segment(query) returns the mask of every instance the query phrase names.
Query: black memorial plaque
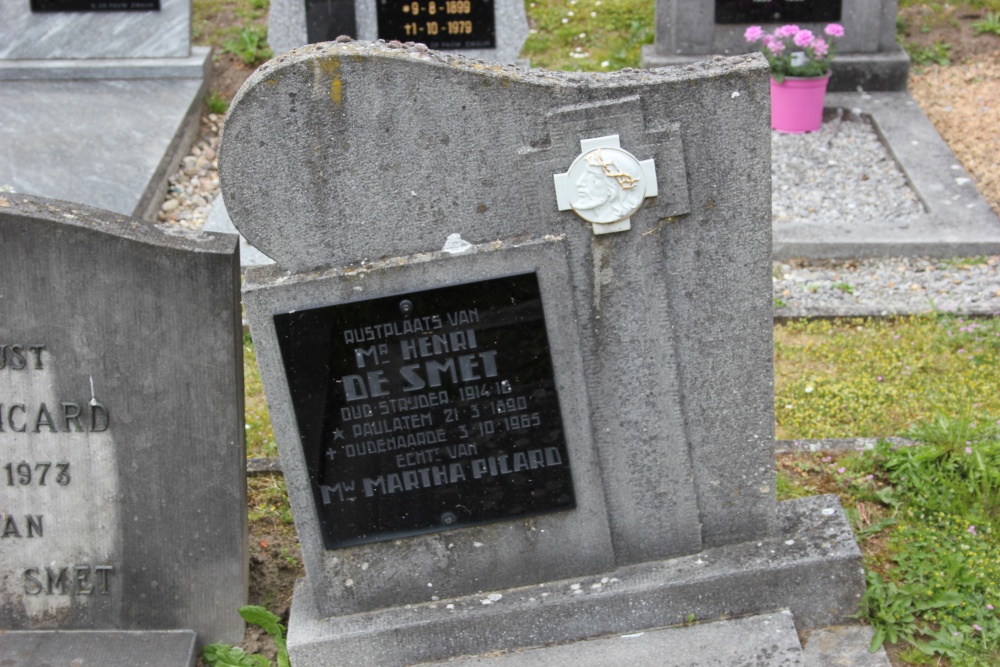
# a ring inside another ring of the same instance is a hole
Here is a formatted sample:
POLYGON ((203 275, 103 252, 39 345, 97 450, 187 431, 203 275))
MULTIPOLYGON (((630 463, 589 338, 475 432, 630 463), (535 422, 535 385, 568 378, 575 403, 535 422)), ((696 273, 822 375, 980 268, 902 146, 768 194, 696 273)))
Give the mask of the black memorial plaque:
POLYGON ((805 22, 832 22, 841 20, 842 0, 716 0, 715 23, 720 24, 739 24, 805 22))
POLYGON ((385 40, 397 40, 403 42, 420 42, 433 49, 483 49, 496 47, 494 0, 377 0, 378 37, 385 40))
POLYGON ((305 0, 307 35, 308 43, 314 43, 334 40, 343 34, 352 38, 357 38, 355 0, 305 0))
POLYGON ((336 548, 575 508, 575 499, 537 277, 529 273, 393 296, 276 314, 274 321, 326 549, 336 548))
POLYGON ((159 0, 31 0, 31 12, 85 12, 108 11, 157 11, 161 9, 159 0))

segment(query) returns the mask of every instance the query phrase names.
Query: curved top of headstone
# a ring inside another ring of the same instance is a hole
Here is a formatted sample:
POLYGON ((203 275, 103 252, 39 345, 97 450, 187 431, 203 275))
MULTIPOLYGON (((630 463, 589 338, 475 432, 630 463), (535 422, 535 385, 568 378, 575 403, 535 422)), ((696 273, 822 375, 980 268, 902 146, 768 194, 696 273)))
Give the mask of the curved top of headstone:
POLYGON ((473 243, 558 233, 587 224, 570 212, 558 211, 552 176, 565 171, 580 151, 580 139, 618 134, 623 145, 639 159, 655 159, 661 169, 659 198, 652 199, 635 215, 661 218, 689 211, 678 125, 685 117, 700 118, 725 104, 754 104, 753 113, 767 114, 767 62, 758 54, 716 59, 679 67, 594 74, 526 70, 432 51, 421 45, 346 41, 311 45, 288 52, 258 68, 234 99, 223 132, 219 157, 222 189, 233 222, 247 240, 288 270, 299 271, 440 249, 451 233, 473 243), (680 165, 680 174, 670 174, 670 164, 680 165), (715 86, 694 85, 714 79, 715 86))

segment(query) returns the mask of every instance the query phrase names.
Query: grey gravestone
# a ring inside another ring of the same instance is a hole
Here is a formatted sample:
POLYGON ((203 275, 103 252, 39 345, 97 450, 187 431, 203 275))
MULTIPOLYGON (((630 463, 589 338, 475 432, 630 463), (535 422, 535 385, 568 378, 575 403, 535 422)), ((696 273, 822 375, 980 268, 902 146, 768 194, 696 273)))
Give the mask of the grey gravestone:
POLYGON ((36 0, 50 11, 33 11, 29 0, 0 3, 0 130, 4 150, 0 155, 0 186, 10 186, 16 191, 83 203, 152 220, 164 198, 168 180, 195 137, 209 63, 209 47, 191 47, 191 1, 181 0, 36 0), (129 11, 105 11, 100 9, 111 4, 134 8, 129 11), (141 9, 156 4, 160 9, 141 9))
POLYGON ((272 0, 269 15, 269 43, 277 54, 306 44, 333 40, 342 35, 363 40, 377 39, 420 42, 437 49, 453 50, 469 57, 505 63, 515 62, 529 33, 524 3, 519 0, 424 0, 416 3, 417 11, 413 11, 414 3, 399 0, 272 0))
POLYGON ((344 42, 298 48, 260 67, 234 100, 221 142, 220 173, 228 209, 239 231, 278 265, 247 271, 244 295, 308 574, 293 603, 289 640, 295 664, 406 664, 466 654, 561 642, 682 622, 692 611, 707 619, 790 607, 803 628, 827 625, 851 613, 862 589, 860 555, 835 498, 776 504, 774 495, 771 318, 768 80, 766 62, 758 54, 670 69, 590 75, 491 67, 417 46, 344 42), (603 174, 608 199, 587 178, 603 174), (612 220, 603 212, 627 201, 612 220), (515 287, 527 275, 538 288, 515 287), (534 332, 543 321, 547 342, 534 332))
POLYGON ((135 219, 78 205, 20 195, 0 195, 0 445, 0 543, 0 627, 9 630, 151 630, 194 629, 202 642, 241 640, 244 628, 236 610, 246 601, 248 574, 238 257, 234 236, 172 235, 135 219))
MULTIPOLYGON (((72 59, 187 58, 190 54, 191 0, 160 0, 160 10, 107 12, 103 11, 34 11, 30 3, 26 1, 0 3, 0 59, 72 59)), ((48 2, 52 8, 79 7, 81 3, 48 2)), ((104 3, 93 2, 98 6, 104 3)))
POLYGON ((909 58, 896 41, 897 0, 780 0, 764 3, 735 0, 656 0, 656 32, 654 44, 643 47, 643 67, 655 67, 685 63, 713 54, 736 54, 759 50, 759 44, 747 44, 743 35, 749 25, 773 26, 792 22, 820 33, 827 23, 838 22, 845 27, 845 36, 837 40, 837 54, 829 90, 854 90, 860 86, 867 90, 906 90, 909 58))

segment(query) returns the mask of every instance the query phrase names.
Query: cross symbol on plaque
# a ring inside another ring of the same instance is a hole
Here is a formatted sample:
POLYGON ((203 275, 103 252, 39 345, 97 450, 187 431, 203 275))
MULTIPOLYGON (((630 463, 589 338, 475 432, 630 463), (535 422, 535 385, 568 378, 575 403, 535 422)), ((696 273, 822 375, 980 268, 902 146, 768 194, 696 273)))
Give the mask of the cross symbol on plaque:
POLYGON ((654 161, 651 159, 640 161, 621 147, 618 134, 580 141, 581 154, 575 159, 566 172, 553 175, 558 207, 559 211, 572 210, 591 224, 595 235, 626 231, 631 228, 630 218, 642 205, 646 197, 657 197, 658 191, 654 161))

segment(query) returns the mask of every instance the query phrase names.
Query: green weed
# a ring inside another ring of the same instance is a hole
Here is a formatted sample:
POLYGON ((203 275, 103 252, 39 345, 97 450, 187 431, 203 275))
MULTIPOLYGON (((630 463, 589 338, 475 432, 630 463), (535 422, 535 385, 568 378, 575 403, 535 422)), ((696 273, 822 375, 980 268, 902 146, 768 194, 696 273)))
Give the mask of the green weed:
POLYGON ((245 409, 245 427, 247 456, 251 458, 277 457, 277 448, 272 430, 270 418, 264 395, 260 374, 256 359, 254 347, 249 334, 245 334, 243 341, 245 409))
POLYGON ((940 41, 935 41, 933 45, 925 47, 913 42, 908 42, 904 43, 904 47, 909 55, 914 65, 918 67, 934 64, 942 66, 946 66, 950 65, 950 61, 949 52, 952 47, 951 45, 940 41))
POLYGON ((261 63, 272 57, 273 53, 266 41, 267 27, 254 24, 248 24, 239 30, 236 38, 227 40, 223 44, 223 50, 238 56, 247 66, 253 66, 261 63))
POLYGON ((843 282, 836 282, 831 286, 835 289, 848 294, 853 294, 854 290, 853 286, 847 283, 843 282))
MULTIPOLYGON (((263 607, 252 605, 247 605, 239 609, 240 616, 248 623, 260 626, 270 635, 277 649, 277 667, 290 667, 285 636, 285 627, 280 625, 280 618, 263 607)), ((247 654, 243 649, 226 644, 217 643, 205 646, 203 650, 203 658, 210 667, 271 667, 272 663, 265 657, 255 654, 247 654)))
POLYGON ((976 35, 979 35, 988 33, 1000 36, 1000 12, 987 12, 982 20, 970 24, 976 35))
POLYGON ((228 109, 229 103, 217 90, 212 90, 206 97, 206 104, 210 113, 221 115, 225 114, 228 109))

